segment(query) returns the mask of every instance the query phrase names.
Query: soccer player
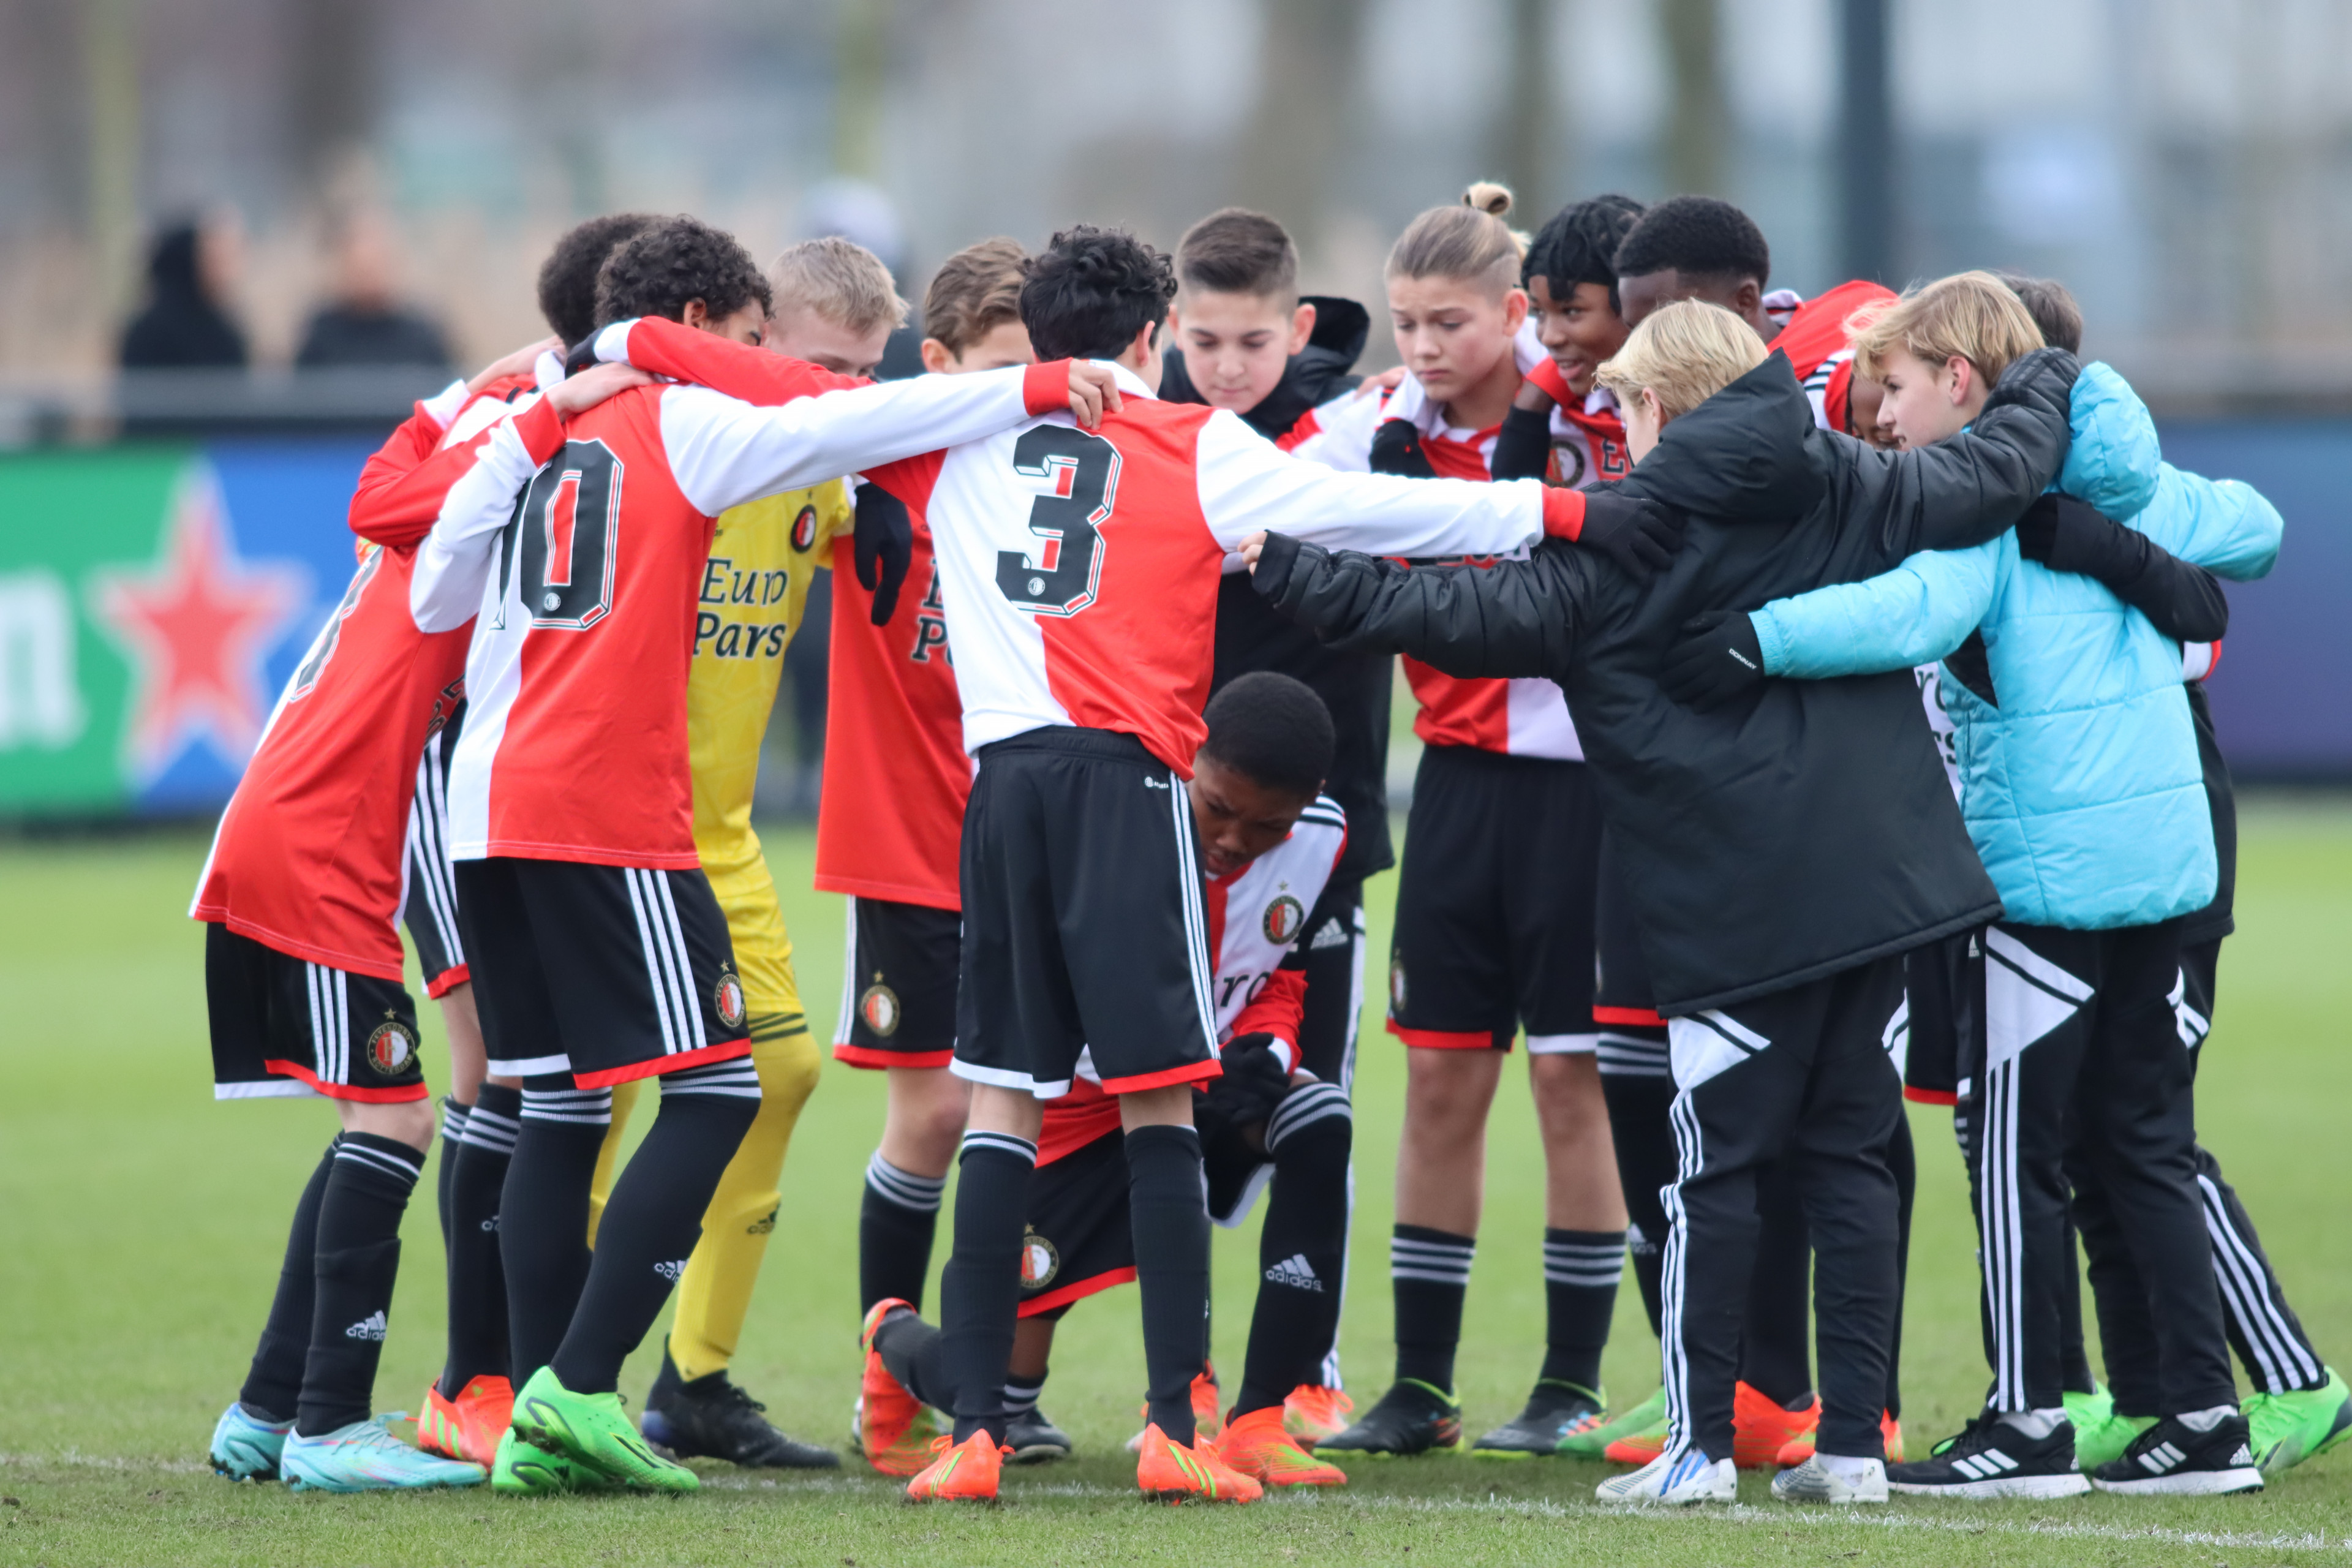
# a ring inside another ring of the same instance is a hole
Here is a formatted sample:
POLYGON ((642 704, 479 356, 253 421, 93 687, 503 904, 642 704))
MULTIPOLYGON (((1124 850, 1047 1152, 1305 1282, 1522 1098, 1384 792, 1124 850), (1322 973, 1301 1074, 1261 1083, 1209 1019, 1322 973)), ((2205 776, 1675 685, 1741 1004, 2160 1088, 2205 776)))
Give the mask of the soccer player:
MULTIPOLYGON (((1345 1241, 1350 1114, 1344 1091, 1298 1067, 1306 977, 1298 948, 1309 910, 1342 854, 1348 828, 1335 801, 1316 793, 1333 752, 1333 723, 1311 688, 1273 671, 1241 675, 1210 700, 1202 720, 1208 729, 1185 792, 1201 847, 1204 915, 1218 958, 1212 996, 1224 1072, 1194 1104, 1213 1220, 1238 1226, 1270 1177, 1273 1189, 1260 1246, 1261 1282, 1238 1402, 1213 1450, 1226 1466, 1268 1487, 1344 1485, 1345 1474, 1311 1458, 1285 1426, 1285 1400, 1313 1374, 1336 1330, 1345 1241)), ((1136 1277, 1118 1107, 1081 1059, 1070 1092, 1046 1105, 1025 1222, 1012 1397, 1034 1402, 1044 1384, 1054 1324, 1078 1300, 1136 1277)), ((913 1421, 929 1403, 947 1404, 939 1332, 897 1300, 877 1303, 866 1319, 866 1423, 877 1438, 913 1421)), ((928 1458, 889 1462, 878 1442, 874 1462, 887 1473, 908 1474, 928 1458)))
MULTIPOLYGON (((497 428, 421 548, 410 601, 419 627, 441 630, 479 612, 467 663, 475 714, 451 765, 451 847, 493 1068, 524 1078, 522 1119, 500 1211, 517 1391, 513 1428, 495 1470, 499 1485, 529 1491, 584 1482, 690 1491, 695 1473, 650 1451, 614 1393, 622 1361, 654 1321, 698 1237, 700 1218, 761 1102, 744 998, 722 914, 695 850, 686 691, 714 519, 734 506, 919 450, 948 431, 979 434, 1092 392, 1101 378, 1080 368, 838 391, 762 410, 699 388, 635 385, 571 422, 547 399, 497 428), (606 1204, 592 1259, 585 1249, 589 1190, 615 1082, 662 1077, 663 1107, 606 1204)), ((609 257, 599 276, 599 315, 653 306, 677 322, 756 344, 772 300, 767 282, 730 237, 683 217, 641 233, 609 257)), ((777 360, 807 379, 826 373, 777 360)))
POLYGON ((1581 721, 1670 1045, 1681 1170, 1665 1205, 1672 1222, 1664 1269, 1668 1443, 1656 1461, 1601 1486, 1603 1500, 1690 1503, 1735 1498, 1733 1416, 1739 1325, 1754 1265, 1758 1170, 1786 1146, 1813 1237, 1820 1294, 1840 1308, 1822 1317, 1821 1470, 1853 1501, 1886 1497, 1880 1426, 1895 1291, 1895 1189, 1885 1158, 1901 1096, 1883 1040, 1901 1002, 1900 952, 1997 910, 1903 677, 1769 687, 1729 713, 1701 713, 1671 702, 1656 684, 1657 650, 1694 611, 1789 583, 1809 586, 1870 576, 1921 546, 1979 542, 2007 528, 2056 473, 2066 442, 2072 359, 2052 351, 2019 362, 1969 435, 1930 451, 1883 454, 1817 430, 1797 379, 1735 315, 1695 301, 1656 310, 1601 373, 1624 408, 1634 472, 1614 488, 1618 504, 1667 503, 1691 516, 1685 550, 1654 584, 1640 584, 1586 553, 1539 545, 1529 561, 1434 570, 1322 550, 1277 534, 1250 544, 1259 592, 1344 645, 1400 647, 1461 676, 1553 676, 1581 721))
MULTIPOLYGON (((817 1079, 821 1058, 811 1037, 792 963, 792 944, 751 816, 761 746, 782 668, 818 567, 851 532, 852 511, 841 479, 752 500, 719 515, 698 591, 687 709, 697 853, 723 913, 745 994, 752 1062, 761 1082, 760 1110, 720 1182, 677 1289, 677 1308, 640 1428, 676 1458, 715 1458, 747 1467, 828 1468, 839 1463, 833 1452, 780 1432, 728 1374, 781 1203, 778 1186, 793 1129, 817 1079)), ((846 377, 869 379, 905 310, 887 270, 869 250, 831 237, 788 247, 768 268, 774 306, 762 342, 775 353, 846 377)), ((614 1086, 613 1115, 592 1196, 592 1240, 639 1081, 614 1086)), ((613 304, 623 314, 652 313, 653 300, 632 298, 613 304)))

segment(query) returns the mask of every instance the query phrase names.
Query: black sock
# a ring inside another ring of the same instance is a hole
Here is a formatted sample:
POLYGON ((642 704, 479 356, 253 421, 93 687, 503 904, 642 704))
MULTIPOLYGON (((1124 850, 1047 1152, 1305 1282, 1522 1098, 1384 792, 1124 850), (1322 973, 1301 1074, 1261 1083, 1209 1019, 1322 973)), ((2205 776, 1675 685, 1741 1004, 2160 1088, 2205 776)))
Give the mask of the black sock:
POLYGON ((1200 1138, 1191 1126, 1154 1125, 1132 1129, 1124 1138, 1129 1177, 1129 1211, 1141 1304, 1149 1417, 1171 1441, 1189 1447, 1195 1439, 1190 1389, 1207 1363, 1209 1218, 1206 1210, 1200 1138))
POLYGON ((1597 1392, 1600 1387, 1601 1360, 1607 1342, 1625 1255, 1624 1232, 1594 1233, 1547 1227, 1543 1247, 1547 1301, 1547 1350, 1539 1377, 1597 1392))
POLYGON ((443 1152, 444 1191, 448 1218, 447 1355, 439 1387, 445 1397, 456 1398, 476 1375, 509 1376, 507 1295, 500 1255, 500 1200, 518 1135, 522 1097, 519 1089, 484 1083, 454 1149, 445 1142, 443 1152))
POLYGON ((1627 1235, 1629 1257, 1648 1321, 1654 1336, 1663 1341, 1663 1239, 1651 1237, 1637 1226, 1629 1225, 1627 1235))
POLYGON ((1048 1375, 1042 1370, 1033 1377, 1009 1376, 1004 1385, 1003 1398, 1008 1418, 1034 1415, 1048 1375))
POLYGON ((877 1150, 868 1160, 859 1221, 859 1272, 862 1314, 882 1300, 901 1299, 920 1310, 945 1179, 919 1176, 889 1163, 877 1150))
POLYGON ((624 1363, 653 1326, 701 1235, 701 1222, 721 1177, 758 1113, 761 1094, 751 1060, 748 1056, 704 1067, 681 1069, 663 1077, 660 1108, 644 1141, 615 1181, 602 1217, 594 1254, 573 1320, 550 1363, 557 1378, 572 1393, 614 1392, 624 1363))
POLYGON ((311 1334, 316 1287, 316 1248, 320 1209, 341 1138, 331 1141, 298 1199, 275 1296, 238 1400, 250 1416, 274 1423, 292 1420, 298 1405, 311 1334))
POLYGON ((611 1120, 611 1089, 578 1089, 568 1073, 530 1078, 520 1092, 517 1135, 498 1205, 499 1259, 508 1301, 509 1376, 517 1392, 551 1357, 573 1318, 592 1258, 586 1237, 593 1173, 611 1120))
POLYGON ((1413 1379, 1451 1394, 1465 1300, 1475 1253, 1475 1238, 1428 1227, 1399 1224, 1393 1226, 1391 1251, 1397 1380, 1413 1379))
POLYGON ((938 1408, 951 1408, 955 1400, 944 1373, 941 1331, 911 1311, 892 1314, 877 1332, 872 1344, 891 1376, 923 1404, 938 1408))
POLYGON ((446 1254, 454 1236, 451 1210, 451 1186, 457 1152, 472 1108, 446 1096, 442 1101, 440 1129, 440 1157, 436 1165, 436 1206, 446 1254))
POLYGON ((1035 1162, 1035 1144, 1014 1135, 969 1130, 962 1139, 952 1248, 942 1276, 941 1365, 955 1417, 954 1440, 960 1444, 982 1429, 1001 1443, 1004 1426, 1003 1388, 1007 1376, 1017 1312, 1021 1251, 1028 1190, 1035 1162))
POLYGON ((1297 1088, 1282 1099, 1268 1124, 1267 1149, 1276 1165, 1260 1245, 1260 1278, 1234 1415, 1281 1405, 1294 1387, 1317 1382, 1338 1322, 1349 1215, 1347 1188, 1353 1122, 1346 1095, 1337 1085, 1319 1081, 1297 1088))
POLYGON ((368 1419, 398 1268, 400 1223, 424 1167, 424 1152, 398 1141, 363 1132, 345 1132, 340 1140, 320 1206, 312 1327, 295 1429, 312 1437, 368 1419))

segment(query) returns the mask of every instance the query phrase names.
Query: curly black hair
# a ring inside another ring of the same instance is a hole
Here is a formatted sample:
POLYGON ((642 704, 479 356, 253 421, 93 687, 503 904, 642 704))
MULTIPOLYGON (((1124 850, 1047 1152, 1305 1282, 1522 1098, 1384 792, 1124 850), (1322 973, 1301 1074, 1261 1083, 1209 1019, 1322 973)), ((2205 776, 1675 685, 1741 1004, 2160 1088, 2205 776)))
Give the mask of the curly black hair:
POLYGON ((1761 230, 1741 209, 1727 202, 1708 196, 1679 195, 1652 206, 1619 246, 1612 264, 1620 279, 1671 269, 1688 277, 1731 279, 1753 279, 1760 289, 1769 279, 1769 249, 1761 230))
POLYGON ((1336 736, 1328 709, 1318 693, 1297 679, 1268 670, 1242 674, 1221 689, 1209 702, 1202 716, 1208 731, 1201 752, 1266 787, 1309 797, 1318 793, 1331 765, 1336 736))
POLYGON ((1523 283, 1542 277, 1557 300, 1587 281, 1608 288, 1612 310, 1620 310, 1613 258, 1620 246, 1645 212, 1641 203, 1622 195, 1610 194, 1570 205, 1544 224, 1530 243, 1522 268, 1523 283))
POLYGON ((699 300, 713 319, 729 318, 753 302, 767 310, 773 304, 771 285, 751 256, 732 236, 685 215, 656 223, 614 249, 601 267, 597 277, 595 321, 598 328, 616 321, 653 315, 679 321, 688 303, 699 300))
POLYGON ((569 345, 579 342, 594 330, 597 273, 614 248, 662 220, 649 214, 626 213, 600 216, 577 225, 561 237, 543 263, 537 279, 538 303, 550 327, 569 345))
POLYGON ((1024 262, 1019 310, 1038 359, 1112 358, 1125 351, 1141 329, 1163 322, 1178 285, 1170 258, 1126 231, 1082 225, 1055 234, 1046 250, 1024 262))

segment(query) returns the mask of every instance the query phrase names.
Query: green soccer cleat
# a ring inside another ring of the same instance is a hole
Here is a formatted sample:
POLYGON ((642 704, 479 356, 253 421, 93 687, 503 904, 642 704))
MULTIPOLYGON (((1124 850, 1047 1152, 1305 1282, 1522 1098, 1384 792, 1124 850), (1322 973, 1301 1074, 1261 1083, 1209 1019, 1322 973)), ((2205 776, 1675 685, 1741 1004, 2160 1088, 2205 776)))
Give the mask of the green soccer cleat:
POLYGON ((1482 1436, 1470 1448, 1471 1457, 1485 1459, 1516 1460, 1566 1453, 1568 1439, 1599 1428, 1606 1420, 1606 1395, 1602 1392, 1559 1380, 1539 1380, 1522 1412, 1516 1419, 1482 1436))
POLYGON ((2319 1389, 2277 1394, 2256 1393, 2244 1401, 2243 1411, 2251 1428, 2252 1451, 2264 1476, 2275 1476, 2352 1438, 2352 1389, 2334 1368, 2328 1367, 2326 1383, 2319 1389))
POLYGON ((571 1460, 612 1483, 633 1489, 688 1492, 699 1489, 699 1479, 691 1469, 657 1456, 628 1417, 616 1393, 576 1394, 563 1388, 550 1367, 541 1367, 515 1396, 513 1433, 523 1442, 571 1460))
POLYGON ((524 1440, 510 1429, 500 1438, 491 1473, 492 1490, 509 1496, 538 1496, 612 1489, 604 1476, 580 1464, 565 1455, 545 1449, 524 1440))
POLYGON ((218 1419, 210 1442, 208 1456, 213 1469, 228 1479, 264 1481, 278 1479, 282 1453, 293 1423, 263 1422, 247 1412, 240 1402, 233 1402, 218 1419))
POLYGON ((479 1485, 487 1477, 481 1467, 425 1453, 392 1436, 387 1425, 398 1416, 382 1415, 314 1437, 290 1432, 281 1455, 281 1472, 292 1489, 346 1493, 386 1489, 412 1489, 479 1485))
POLYGON ((2062 1401, 2074 1433, 2074 1446, 2078 1468, 2085 1474, 2121 1457, 2140 1434, 2153 1424, 2153 1418, 2121 1415, 2115 1411, 2111 1393, 2101 1384, 2088 1394, 2065 1392, 2062 1401))
POLYGON ((1612 1442, 1647 1432, 1654 1427, 1663 1427, 1665 1418, 1665 1396, 1662 1386, 1636 1406, 1598 1426, 1565 1437, 1559 1446, 1560 1454, 1577 1458, 1601 1458, 1612 1442))

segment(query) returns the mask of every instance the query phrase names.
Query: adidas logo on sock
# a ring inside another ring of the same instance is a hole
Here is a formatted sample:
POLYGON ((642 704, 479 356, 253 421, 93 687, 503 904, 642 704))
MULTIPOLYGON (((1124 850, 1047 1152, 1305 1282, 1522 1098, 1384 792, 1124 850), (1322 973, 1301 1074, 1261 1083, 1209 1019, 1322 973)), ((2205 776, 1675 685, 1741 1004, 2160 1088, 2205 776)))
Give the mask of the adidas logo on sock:
POLYGON ((345 1333, 347 1338, 382 1342, 387 1338, 388 1324, 386 1313, 380 1309, 365 1319, 346 1328, 345 1333))
POLYGON ((660 1261, 654 1264, 654 1271, 662 1278, 674 1283, 681 1278, 687 1267, 688 1260, 680 1259, 672 1261, 660 1261))
POLYGON ((1324 1292, 1324 1285, 1302 1253, 1265 1268, 1264 1275, 1265 1281, 1320 1293, 1324 1292))

